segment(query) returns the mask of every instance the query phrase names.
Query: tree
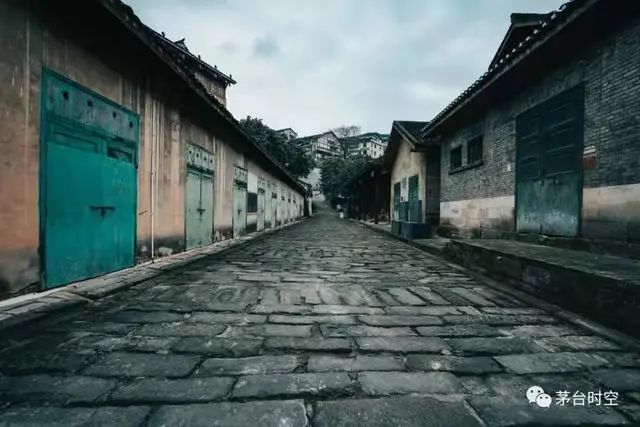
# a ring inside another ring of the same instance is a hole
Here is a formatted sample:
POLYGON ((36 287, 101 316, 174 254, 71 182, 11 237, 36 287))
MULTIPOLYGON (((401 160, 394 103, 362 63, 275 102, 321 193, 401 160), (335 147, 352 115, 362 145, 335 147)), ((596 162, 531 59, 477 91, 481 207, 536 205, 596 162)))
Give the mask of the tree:
POLYGON ((322 164, 320 185, 323 193, 332 206, 335 206, 338 197, 343 186, 354 178, 371 159, 366 156, 358 154, 357 155, 344 158, 340 157, 331 157, 325 160, 322 164))
POLYGON ((349 138, 352 138, 361 134, 361 130, 360 126, 354 125, 349 125, 347 126, 342 126, 332 129, 332 130, 336 135, 339 139, 341 150, 343 157, 348 157, 349 151, 348 142, 349 138))
POLYGON ((267 126, 260 119, 247 116, 246 118, 239 121, 240 125, 250 137, 286 169, 290 174, 296 178, 306 177, 310 173, 314 166, 313 159, 303 149, 292 141, 288 141, 285 137, 267 126))
POLYGON ((331 130, 340 138, 346 138, 360 135, 361 131, 361 130, 360 126, 354 125, 351 125, 347 126, 341 126, 331 130))

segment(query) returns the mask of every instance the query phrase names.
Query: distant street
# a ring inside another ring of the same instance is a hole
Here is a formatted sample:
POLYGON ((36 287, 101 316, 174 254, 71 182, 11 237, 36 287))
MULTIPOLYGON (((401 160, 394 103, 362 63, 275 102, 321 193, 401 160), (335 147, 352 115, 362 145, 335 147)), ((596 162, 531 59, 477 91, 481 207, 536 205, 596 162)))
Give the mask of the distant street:
POLYGON ((0 346, 0 426, 292 426, 412 426, 633 425, 631 416, 640 414, 640 356, 505 295, 403 243, 375 233, 324 210, 318 216, 266 238, 258 240, 106 298, 75 318, 51 319, 36 331, 20 331, 24 336, 3 337, 0 346), (526 391, 533 385, 541 387, 553 401, 549 409, 527 401, 526 391), (601 404, 586 404, 587 394, 616 392, 601 398, 601 404), (585 405, 573 400, 583 393, 585 405), (569 395, 560 403, 563 390, 569 395))

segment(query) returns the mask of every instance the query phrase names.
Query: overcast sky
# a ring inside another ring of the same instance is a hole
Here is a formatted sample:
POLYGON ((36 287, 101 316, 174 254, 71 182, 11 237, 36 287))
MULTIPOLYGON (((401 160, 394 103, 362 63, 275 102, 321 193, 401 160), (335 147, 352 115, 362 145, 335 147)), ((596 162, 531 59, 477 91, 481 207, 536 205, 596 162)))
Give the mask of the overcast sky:
POLYGON ((276 129, 291 127, 303 136, 343 125, 360 125, 364 132, 389 132, 393 120, 429 120, 481 75, 486 69, 509 26, 510 12, 535 13, 552 11, 562 4, 563 0, 125 0, 145 23, 174 40, 185 38, 190 51, 234 78, 238 83, 227 90, 228 107, 238 120, 248 115, 261 118, 269 126, 276 129))

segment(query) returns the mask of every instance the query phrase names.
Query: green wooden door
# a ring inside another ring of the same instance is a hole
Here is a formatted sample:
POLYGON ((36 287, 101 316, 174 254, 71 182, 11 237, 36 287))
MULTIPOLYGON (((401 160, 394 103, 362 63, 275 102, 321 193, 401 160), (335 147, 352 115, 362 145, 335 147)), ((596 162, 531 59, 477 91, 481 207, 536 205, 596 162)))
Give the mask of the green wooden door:
POLYGON ((43 261, 42 265, 44 286, 50 288, 94 277, 132 266, 134 262, 136 223, 136 155, 139 130, 139 120, 137 115, 46 69, 43 77, 41 134, 41 232, 43 261))
POLYGON ((580 231, 580 219, 582 196, 582 179, 581 156, 583 145, 584 123, 584 88, 580 86, 565 92, 517 117, 516 124, 517 143, 516 148, 516 217, 517 231, 571 237, 577 236, 580 231))
POLYGON ((279 221, 278 212, 278 199, 277 192, 272 192, 272 196, 271 203, 272 214, 271 219, 272 223, 271 227, 274 228, 278 226, 278 219, 279 221))
POLYGON ((212 244, 213 224, 213 176, 203 172, 191 169, 188 169, 187 173, 186 190, 186 248, 190 249, 212 244))
POLYGON ((200 203, 201 205, 201 175, 199 171, 187 169, 186 190, 186 249, 190 249, 202 246, 201 224, 200 203))

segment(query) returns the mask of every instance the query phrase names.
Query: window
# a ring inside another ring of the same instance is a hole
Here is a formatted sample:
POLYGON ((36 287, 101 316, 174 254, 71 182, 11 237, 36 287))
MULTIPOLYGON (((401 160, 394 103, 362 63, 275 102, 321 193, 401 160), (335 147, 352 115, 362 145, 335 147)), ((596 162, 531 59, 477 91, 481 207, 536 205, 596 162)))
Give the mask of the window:
POLYGON ((459 168, 462 166, 462 147, 460 146, 456 148, 455 148, 450 151, 450 169, 454 169, 459 168))
POLYGON ((477 163, 483 159, 483 137, 478 137, 469 141, 467 145, 467 163, 470 164, 477 163))
POLYGON ((257 194, 255 193, 247 193, 247 213, 257 213, 257 194))

